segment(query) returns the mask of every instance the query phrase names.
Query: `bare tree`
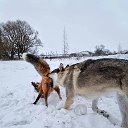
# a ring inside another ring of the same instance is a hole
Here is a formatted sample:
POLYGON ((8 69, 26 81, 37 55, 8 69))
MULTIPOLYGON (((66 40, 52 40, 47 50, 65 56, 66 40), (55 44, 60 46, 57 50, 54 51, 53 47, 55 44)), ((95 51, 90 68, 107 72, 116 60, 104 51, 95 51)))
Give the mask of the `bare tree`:
POLYGON ((104 45, 100 45, 95 47, 96 49, 94 53, 95 57, 96 56, 108 55, 112 54, 107 48, 106 50, 104 45))
POLYGON ((9 58, 7 50, 8 48, 6 44, 2 42, 2 31, 0 27, 0 59, 9 59, 9 58))
POLYGON ((9 47, 8 51, 11 59, 14 59, 15 54, 20 59, 22 53, 27 52, 32 52, 33 47, 42 46, 41 41, 38 37, 38 32, 33 30, 31 26, 25 21, 18 20, 16 21, 9 21, 5 24, 1 27, 3 27, 2 32, 2 41, 9 47))
POLYGON ((3 43, 2 45, 1 33, 1 27, 0 29, 0 60, 2 57, 2 47, 3 43))
POLYGON ((63 39, 63 53, 64 55, 68 54, 69 48, 67 41, 67 37, 65 28, 64 26, 63 39))

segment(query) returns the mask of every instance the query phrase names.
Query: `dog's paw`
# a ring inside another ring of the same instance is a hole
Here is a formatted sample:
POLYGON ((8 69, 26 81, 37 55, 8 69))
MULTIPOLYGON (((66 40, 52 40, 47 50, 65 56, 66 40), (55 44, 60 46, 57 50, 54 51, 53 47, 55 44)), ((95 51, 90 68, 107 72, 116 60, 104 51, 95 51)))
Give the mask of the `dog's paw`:
POLYGON ((36 105, 36 102, 32 103, 35 105, 36 105))

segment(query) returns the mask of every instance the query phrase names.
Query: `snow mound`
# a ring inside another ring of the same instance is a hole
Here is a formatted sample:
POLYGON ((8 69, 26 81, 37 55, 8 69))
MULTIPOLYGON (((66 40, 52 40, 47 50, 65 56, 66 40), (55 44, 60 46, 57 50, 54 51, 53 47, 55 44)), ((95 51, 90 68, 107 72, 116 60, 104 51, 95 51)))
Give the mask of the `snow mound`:
POLYGON ((80 105, 77 105, 74 109, 75 114, 79 115, 83 115, 87 114, 87 106, 83 104, 78 104, 80 105))

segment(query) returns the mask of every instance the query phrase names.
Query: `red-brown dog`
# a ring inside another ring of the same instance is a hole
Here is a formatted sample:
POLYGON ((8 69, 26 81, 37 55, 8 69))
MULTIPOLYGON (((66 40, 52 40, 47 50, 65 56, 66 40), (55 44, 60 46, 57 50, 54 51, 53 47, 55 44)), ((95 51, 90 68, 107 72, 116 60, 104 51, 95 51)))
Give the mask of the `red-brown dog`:
POLYGON ((45 100, 45 105, 48 106, 48 100, 47 102, 48 97, 53 90, 55 90, 59 96, 60 99, 62 99, 60 94, 60 90, 58 86, 53 87, 53 82, 52 78, 45 76, 43 76, 42 79, 41 83, 36 83, 32 82, 32 84, 37 92, 39 93, 34 103, 32 104, 36 104, 40 98, 44 98, 45 100))
POLYGON ((50 68, 46 61, 39 57, 31 54, 25 53, 23 55, 23 59, 28 62, 32 64, 40 75, 41 75, 42 78, 41 83, 37 84, 33 82, 32 84, 38 93, 39 93, 34 103, 35 105, 41 97, 44 97, 45 101, 45 105, 48 106, 48 104, 47 99, 49 94, 54 90, 58 93, 60 99, 61 99, 60 92, 60 90, 58 86, 53 87, 53 82, 52 78, 48 77, 48 75, 50 72, 50 68))

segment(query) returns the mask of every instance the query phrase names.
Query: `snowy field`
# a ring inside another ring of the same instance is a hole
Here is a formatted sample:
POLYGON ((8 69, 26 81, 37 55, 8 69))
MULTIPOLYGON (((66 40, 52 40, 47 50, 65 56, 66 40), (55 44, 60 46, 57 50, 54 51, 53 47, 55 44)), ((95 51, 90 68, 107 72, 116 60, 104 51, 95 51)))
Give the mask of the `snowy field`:
MULTIPOLYGON (((102 116, 95 113, 91 110, 91 100, 86 99, 83 97, 77 96, 70 110, 67 110, 63 109, 63 105, 65 101, 66 97, 65 96, 65 90, 62 86, 60 89, 61 89, 62 100, 59 99, 57 94, 54 92, 49 96, 48 100, 49 108, 45 107, 44 100, 45 99, 40 99, 36 106, 32 104, 36 98, 37 94, 34 90, 35 89, 31 86, 31 82, 34 81, 36 82, 41 80, 41 78, 36 71, 32 65, 24 61, 0 61, 0 128, 120 128, 120 126, 116 125, 114 126, 112 123, 102 116), (82 115, 75 111, 76 110, 82 105, 86 105, 87 107, 87 114, 83 115, 82 115)), ((120 122, 121 121, 121 117, 115 96, 115 92, 111 95, 106 97, 101 97, 101 98, 98 105, 100 109, 101 108, 107 111, 120 122)), ((53 61, 46 60, 49 64, 51 68, 52 69, 57 68, 60 62, 64 63, 65 65, 67 64, 71 64, 82 61, 89 58, 84 58, 86 59, 79 60, 79 61, 71 59, 72 60, 51 60, 53 61)), ((128 55, 117 55, 115 56, 109 56, 109 58, 111 57, 124 59, 128 59, 128 55)))

